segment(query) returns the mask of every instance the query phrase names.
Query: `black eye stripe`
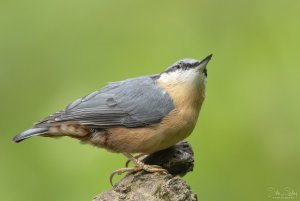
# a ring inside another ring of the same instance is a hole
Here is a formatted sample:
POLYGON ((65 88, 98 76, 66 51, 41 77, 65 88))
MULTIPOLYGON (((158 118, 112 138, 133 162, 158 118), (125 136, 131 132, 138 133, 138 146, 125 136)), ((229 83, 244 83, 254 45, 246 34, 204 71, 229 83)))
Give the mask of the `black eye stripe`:
POLYGON ((190 63, 186 63, 180 62, 176 64, 175 64, 167 69, 165 72, 171 72, 175 71, 179 69, 186 70, 190 68, 194 68, 198 66, 200 63, 201 62, 190 63))
POLYGON ((201 62, 196 62, 194 63, 180 63, 178 64, 182 67, 180 68, 186 68, 197 67, 200 63, 201 62))

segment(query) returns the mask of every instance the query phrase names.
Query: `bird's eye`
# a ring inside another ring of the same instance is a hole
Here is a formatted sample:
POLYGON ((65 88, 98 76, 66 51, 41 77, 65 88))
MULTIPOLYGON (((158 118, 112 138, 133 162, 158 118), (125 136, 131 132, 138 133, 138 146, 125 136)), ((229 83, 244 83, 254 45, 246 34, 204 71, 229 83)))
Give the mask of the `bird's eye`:
POLYGON ((173 68, 177 70, 181 68, 180 65, 176 65, 177 66, 173 66, 175 67, 173 68))

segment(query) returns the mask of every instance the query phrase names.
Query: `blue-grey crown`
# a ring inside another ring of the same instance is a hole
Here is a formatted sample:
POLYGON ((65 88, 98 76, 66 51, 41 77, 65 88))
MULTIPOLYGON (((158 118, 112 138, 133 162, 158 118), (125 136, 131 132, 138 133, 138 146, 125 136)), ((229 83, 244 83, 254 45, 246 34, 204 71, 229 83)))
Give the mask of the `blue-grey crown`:
POLYGON ((187 70, 191 68, 195 68, 195 67, 199 66, 200 62, 200 61, 190 58, 184 58, 186 59, 182 59, 176 62, 165 70, 165 72, 172 72, 178 70, 187 70))

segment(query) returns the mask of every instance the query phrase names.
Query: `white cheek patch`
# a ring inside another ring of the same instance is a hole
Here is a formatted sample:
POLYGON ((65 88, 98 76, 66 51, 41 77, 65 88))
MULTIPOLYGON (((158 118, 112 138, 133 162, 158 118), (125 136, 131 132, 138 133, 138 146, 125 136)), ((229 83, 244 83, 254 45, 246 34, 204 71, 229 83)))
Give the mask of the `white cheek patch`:
POLYGON ((198 80, 201 81, 200 73, 195 69, 192 69, 188 70, 178 70, 173 72, 165 73, 161 74, 160 81, 166 83, 174 84, 179 83, 194 83, 195 81, 198 82, 198 80))

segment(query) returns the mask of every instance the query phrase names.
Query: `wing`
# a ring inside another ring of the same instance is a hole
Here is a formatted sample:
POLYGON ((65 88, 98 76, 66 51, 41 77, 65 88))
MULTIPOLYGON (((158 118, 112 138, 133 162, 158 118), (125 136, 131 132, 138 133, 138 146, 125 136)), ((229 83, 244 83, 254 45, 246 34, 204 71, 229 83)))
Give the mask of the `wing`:
POLYGON ((35 127, 42 127, 54 125, 61 122, 76 122, 87 126, 91 128, 105 128, 121 126, 130 127, 141 127, 155 123, 159 123, 168 113, 174 109, 174 104, 168 93, 158 86, 155 82, 155 78, 150 76, 144 76, 123 81, 111 83, 101 89, 75 101, 69 105, 63 110, 52 115, 35 124, 35 127))

